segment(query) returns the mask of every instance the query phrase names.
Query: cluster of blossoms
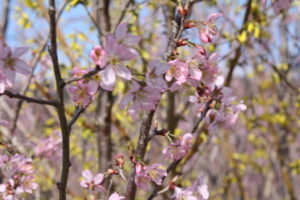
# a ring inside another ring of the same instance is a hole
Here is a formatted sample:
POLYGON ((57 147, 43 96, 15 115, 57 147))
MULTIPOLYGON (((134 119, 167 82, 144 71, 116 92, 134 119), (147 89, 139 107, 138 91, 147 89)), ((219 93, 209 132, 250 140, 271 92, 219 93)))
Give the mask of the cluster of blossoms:
POLYGON ((21 198, 21 196, 27 193, 32 195, 33 190, 37 189, 38 185, 34 181, 32 161, 30 158, 26 158, 25 156, 17 154, 10 156, 5 154, 0 156, 0 167, 4 176, 6 181, 0 185, 0 195, 1 199, 8 200, 16 200, 21 198))
MULTIPOLYGON (((81 79, 83 80, 78 80, 76 83, 76 85, 73 85, 69 88, 68 89, 71 94, 72 94, 72 98, 74 102, 77 106, 81 106, 86 107, 94 98, 94 96, 97 92, 99 87, 99 83, 96 80, 92 79, 81 79)), ((74 67, 73 72, 73 76, 76 78, 80 77, 87 73, 88 73, 89 70, 80 69, 79 67, 74 67)))
POLYGON ((4 92, 6 88, 10 87, 14 84, 16 73, 18 73, 26 75, 30 74, 31 71, 28 65, 24 60, 20 59, 20 58, 27 50, 27 48, 23 47, 16 48, 13 52, 10 47, 6 45, 2 39, 0 37, 0 93, 4 92))
MULTIPOLYGON (((196 90, 196 95, 190 97, 189 101, 196 107, 199 114, 206 112, 205 121, 211 128, 221 126, 227 128, 232 127, 235 122, 239 112, 245 110, 246 106, 241 102, 234 104, 235 98, 229 90, 223 86, 224 79, 220 74, 217 62, 219 57, 218 53, 208 53, 203 46, 191 42, 186 39, 178 39, 175 49, 169 57, 167 62, 159 60, 150 60, 148 66, 148 70, 142 80, 134 78, 130 70, 126 67, 125 63, 137 57, 137 52, 131 47, 139 42, 140 38, 129 34, 127 24, 122 24, 118 26, 115 34, 111 34, 106 37, 106 42, 104 46, 95 46, 91 52, 90 56, 95 64, 99 69, 98 78, 94 79, 86 79, 78 81, 76 86, 70 88, 75 103, 85 106, 90 103, 99 87, 101 87, 106 90, 113 90, 117 76, 131 81, 131 88, 121 101, 120 106, 123 110, 127 105, 128 112, 135 121, 140 111, 148 111, 155 110, 160 101, 163 94, 168 91, 181 91, 186 88, 191 88, 196 90), (184 58, 180 57, 177 48, 186 45, 191 46, 192 50, 190 54, 184 58), (204 110, 210 103, 208 112, 204 110)), ((153 181, 157 185, 162 185, 163 178, 167 176, 167 172, 161 164, 156 163, 149 166, 140 161, 131 159, 135 166, 135 173, 134 180, 137 187, 143 190, 149 190, 153 181)), ((162 152, 164 158, 169 159, 173 162, 181 159, 188 154, 193 145, 194 139, 193 133, 187 133, 177 138, 169 134, 166 131, 158 135, 166 136, 171 143, 162 152)), ((192 20, 185 22, 184 27, 186 29, 195 27, 199 29, 200 40, 205 43, 210 43, 218 33, 218 31, 215 21, 223 14, 211 14, 206 21, 201 22, 192 20)), ((201 179, 195 182, 191 187, 184 189, 173 186, 175 192, 172 198, 176 200, 189 199, 207 200, 209 196, 206 186, 201 179)), ((103 183, 106 175, 102 174, 92 175, 91 171, 85 170, 82 174, 84 178, 80 185, 91 192, 104 192, 103 183)), ((122 156, 118 158, 118 170, 112 172, 115 174, 120 174, 123 179, 127 179, 119 172, 123 168, 124 160, 122 156)), ((75 77, 80 77, 90 72, 75 68, 73 72, 75 77)), ((125 198, 115 193, 109 199, 121 199, 125 198)))
MULTIPOLYGON (((100 71, 95 78, 83 79, 76 81, 76 85, 70 86, 69 91, 73 97, 73 101, 78 105, 85 107, 93 100, 96 93, 100 87, 106 90, 111 91, 113 90, 116 80, 117 76, 123 78, 127 80, 131 80, 132 76, 131 72, 126 66, 126 62, 136 58, 138 54, 137 53, 132 46, 136 45, 140 40, 140 37, 132 35, 128 33, 128 26, 126 23, 122 23, 117 27, 115 34, 110 34, 106 36, 106 41, 104 46, 96 45, 89 54, 93 62, 100 71)), ((88 73, 94 69, 85 70, 75 67, 73 70, 73 77, 78 78, 88 73)))

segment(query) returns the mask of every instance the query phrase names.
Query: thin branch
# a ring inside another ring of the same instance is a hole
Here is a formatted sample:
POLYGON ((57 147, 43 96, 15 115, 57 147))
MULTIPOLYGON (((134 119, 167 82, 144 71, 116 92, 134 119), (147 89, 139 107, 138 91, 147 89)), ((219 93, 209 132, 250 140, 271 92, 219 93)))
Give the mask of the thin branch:
POLYGON ((97 75, 98 72, 102 70, 97 64, 96 67, 96 68, 80 77, 73 78, 65 81, 64 84, 64 86, 72 83, 78 81, 89 78, 95 75, 97 75))
POLYGON ((83 5, 85 10, 93 24, 96 28, 100 36, 103 35, 103 34, 99 26, 96 21, 91 14, 88 9, 87 6, 83 5))
MULTIPOLYGON (((237 65, 239 59, 242 54, 242 45, 241 43, 237 49, 236 49, 234 58, 229 62, 229 71, 226 77, 225 84, 223 85, 228 86, 229 86, 231 82, 233 75, 234 70, 237 65)), ((244 29, 245 24, 248 22, 250 15, 251 12, 251 8, 252 0, 248 0, 246 11, 244 17, 242 26, 240 30, 239 31, 240 34, 244 29)))
POLYGON ((11 0, 4 0, 3 5, 3 16, 1 16, 3 20, 3 21, 0 22, 1 23, 0 26, 0 30, 3 37, 5 39, 7 31, 7 29, 9 21, 10 8, 10 4, 11 0))
POLYGON ((62 165, 60 182, 57 185, 59 192, 59 200, 66 200, 67 185, 69 172, 69 167, 71 166, 70 157, 70 140, 69 142, 70 134, 70 130, 67 122, 64 105, 64 87, 65 83, 61 76, 57 52, 57 39, 56 28, 57 26, 56 17, 55 0, 49 0, 49 7, 50 29, 50 35, 51 47, 49 50, 51 57, 55 77, 56 89, 59 99, 59 103, 57 107, 57 111, 59 119, 62 136, 62 165))
POLYGON ((128 0, 124 8, 123 9, 119 18, 117 21, 116 26, 115 24, 115 29, 114 33, 116 30, 116 29, 122 21, 125 16, 126 13, 129 7, 133 2, 134 4, 134 0, 128 0))
POLYGON ((12 91, 5 90, 3 94, 0 94, 0 96, 3 95, 8 96, 10 98, 20 99, 25 101, 29 103, 33 103, 45 105, 49 105, 57 107, 58 103, 57 101, 53 101, 40 99, 37 99, 29 97, 16 93, 10 92, 12 91))
POLYGON ((78 119, 82 113, 84 113, 87 107, 88 106, 77 109, 73 117, 70 121, 68 125, 68 126, 70 130, 73 125, 78 119))

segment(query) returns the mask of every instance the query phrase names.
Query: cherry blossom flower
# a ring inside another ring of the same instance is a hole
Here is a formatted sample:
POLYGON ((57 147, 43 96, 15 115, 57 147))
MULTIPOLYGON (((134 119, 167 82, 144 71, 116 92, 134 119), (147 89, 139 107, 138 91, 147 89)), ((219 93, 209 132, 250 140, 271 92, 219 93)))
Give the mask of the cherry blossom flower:
POLYGON ((151 177, 149 176, 148 175, 143 168, 143 166, 142 165, 138 163, 136 166, 136 168, 135 183, 137 187, 143 190, 150 190, 151 177))
POLYGON ((210 43, 214 37, 215 36, 217 35, 218 31, 217 27, 215 23, 215 21, 223 14, 219 13, 214 13, 210 15, 209 14, 207 21, 202 23, 205 25, 205 29, 201 28, 199 30, 201 42, 202 41, 206 43, 210 43))
POLYGON ((166 170, 161 167, 163 166, 157 163, 154 164, 150 166, 145 166, 144 169, 146 174, 148 174, 148 175, 151 179, 154 182, 158 185, 161 185, 162 183, 162 178, 166 176, 167 176, 167 174, 166 170))
POLYGON ((166 73, 170 66, 168 64, 160 62, 161 61, 155 60, 153 60, 149 62, 149 70, 147 74, 146 75, 146 81, 147 85, 151 85, 160 88, 160 92, 164 92, 168 87, 166 82, 163 77, 164 74, 166 73))
POLYGON ((236 97, 232 96, 232 89, 224 87, 222 90, 223 97, 220 99, 221 103, 218 109, 213 109, 209 110, 205 119, 206 123, 209 125, 209 129, 213 129, 217 127, 221 127, 229 129, 233 128, 234 125, 237 119, 240 112, 246 110, 247 106, 241 101, 238 103, 234 103, 236 97))
POLYGON ((104 47, 98 46, 100 45, 94 47, 90 54, 94 64, 99 65, 103 70, 100 72, 102 76, 102 81, 105 86, 107 90, 112 90, 117 76, 118 76, 127 80, 130 80, 132 77, 130 70, 125 66, 125 62, 129 61, 137 57, 138 53, 132 48, 130 46, 137 44, 141 38, 138 36, 134 36, 128 33, 128 24, 121 24, 117 27, 115 35, 109 34, 106 38, 106 42, 104 47))
POLYGON ((94 80, 89 80, 91 81, 83 82, 77 82, 77 84, 70 87, 68 90, 72 95, 73 96, 72 98, 76 105, 81 105, 84 107, 86 107, 94 98, 94 96, 97 92, 99 87, 99 83, 98 82, 94 80))
POLYGON ((111 195, 110 196, 108 200, 120 200, 127 199, 123 196, 121 196, 117 193, 115 192, 111 195))
POLYGON ((195 196, 194 196, 192 191, 185 189, 185 190, 181 188, 177 187, 175 187, 174 195, 172 197, 173 200, 197 200, 199 199, 195 196))
POLYGON ((198 48, 197 47, 189 60, 189 63, 193 65, 198 65, 202 75, 201 81, 208 85, 214 85, 214 83, 219 73, 219 69, 217 65, 217 61, 219 58, 219 54, 217 53, 212 53, 212 54, 208 56, 204 50, 204 53, 198 50, 198 48))
POLYGON ((105 189, 101 184, 103 183, 104 179, 104 174, 99 173, 94 176, 92 174, 89 170, 85 170, 81 172, 84 179, 80 183, 81 186, 89 191, 94 192, 104 192, 105 190, 105 189))
POLYGON ((203 183, 203 177, 201 177, 193 183, 193 185, 185 189, 179 188, 180 187, 175 187, 174 195, 172 197, 173 200, 208 200, 209 196, 208 187, 207 185, 203 183))
POLYGON ((127 44, 125 45, 132 46, 137 45, 140 41, 140 36, 133 35, 129 33, 128 32, 128 24, 126 23, 121 23, 117 28, 116 30, 115 37, 118 41, 120 43, 127 44))
POLYGON ((185 82, 186 82, 187 78, 189 74, 189 70, 188 65, 187 63, 182 61, 178 59, 176 59, 168 62, 168 63, 170 66, 170 67, 165 76, 165 78, 167 81, 171 81, 173 77, 176 81, 176 84, 180 85, 185 82))
POLYGON ((193 136, 191 133, 186 133, 177 140, 176 141, 171 143, 168 147, 163 150, 164 158, 167 159, 175 160, 179 160, 185 156, 188 153, 192 146, 193 136))
MULTIPOLYGON (((18 73, 26 75, 30 74, 31 70, 26 62, 19 58, 29 49, 25 47, 21 47, 17 48, 13 51, 7 46, 3 45, 0 45, 0 70, 5 76, 7 80, 11 84, 15 83, 14 82, 16 73, 18 73)), ((3 83, 3 74, 0 79, 1 79, 3 83)))
POLYGON ((153 110, 157 107, 156 106, 160 100, 161 96, 161 88, 156 86, 148 85, 150 86, 143 86, 136 82, 137 81, 132 81, 132 85, 130 90, 127 95, 123 98, 120 104, 120 106, 123 110, 131 101, 133 101, 132 105, 128 108, 128 112, 132 115, 131 116, 134 120, 137 119, 137 113, 140 111, 144 110, 148 111, 153 110))
POLYGON ((276 0, 273 5, 273 8, 276 14, 278 14, 282 11, 287 10, 290 8, 291 2, 290 0, 276 0))
POLYGON ((150 188, 150 182, 152 181, 156 183, 157 185, 161 185, 162 183, 162 178, 166 176, 167 176, 167 174, 166 170, 161 167, 163 166, 157 163, 156 163, 150 166, 143 166, 141 163, 136 164, 136 171, 135 182, 138 188, 145 190, 149 190, 150 188))

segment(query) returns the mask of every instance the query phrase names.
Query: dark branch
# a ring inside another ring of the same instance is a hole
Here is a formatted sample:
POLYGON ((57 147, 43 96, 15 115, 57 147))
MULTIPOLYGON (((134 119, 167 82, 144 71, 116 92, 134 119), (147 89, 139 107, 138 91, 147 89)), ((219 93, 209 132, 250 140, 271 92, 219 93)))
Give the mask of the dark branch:
POLYGON ((25 101, 29 103, 33 103, 45 105, 49 105, 57 107, 58 103, 57 101, 53 101, 40 99, 37 99, 29 97, 16 93, 10 92, 12 91, 5 90, 3 94, 0 94, 0 96, 3 95, 8 96, 10 98, 20 99, 25 101))

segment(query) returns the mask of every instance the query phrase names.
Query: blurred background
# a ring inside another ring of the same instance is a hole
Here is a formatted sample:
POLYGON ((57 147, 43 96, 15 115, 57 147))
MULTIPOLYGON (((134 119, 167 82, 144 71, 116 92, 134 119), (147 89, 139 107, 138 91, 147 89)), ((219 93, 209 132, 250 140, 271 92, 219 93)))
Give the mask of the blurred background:
MULTIPOLYGON (((225 78, 225 85, 233 88, 235 97, 244 101, 248 108, 240 114, 238 121, 234 128, 229 130, 220 129, 212 131, 202 126, 197 146, 173 173, 180 175, 180 185, 185 188, 201 175, 207 179, 211 200, 300 200, 300 116, 300 1, 278 0, 199 0, 192 3, 192 11, 189 16, 190 20, 205 21, 210 13, 224 13, 217 23, 220 35, 210 44, 203 44, 209 53, 218 52, 221 56, 218 62, 221 72, 225 78)), ((36 179, 40 187, 30 199, 57 199, 56 183, 60 172, 60 142, 59 125, 54 108, 28 104, 21 101, 0 97, 0 118, 10 122, 10 128, 0 128, 0 140, 2 144, 10 140, 16 150, 34 159, 36 179)), ((35 96, 50 99, 54 98, 55 92, 51 62, 47 51, 49 35, 48 2, 44 0, 0 0, 0 30, 6 43, 13 47, 26 46, 30 48, 25 57, 34 72, 30 77, 18 76, 12 91, 17 91, 28 96, 35 96)), ((138 74, 146 71, 149 60, 160 58, 164 56, 176 13, 176 1, 168 0, 131 0, 129 4, 124 0, 114 0, 110 2, 110 25, 114 28, 126 8, 122 21, 129 23, 131 32, 142 37, 139 47, 140 58, 130 64, 130 69, 138 74)), ((97 0, 57 0, 59 55, 63 78, 71 77, 71 70, 76 66, 88 68, 93 66, 89 54, 93 46, 100 44, 99 33, 95 25, 99 19, 97 13, 97 0)), ((103 137, 103 129, 105 114, 102 98, 100 94, 74 126, 71 136, 71 153, 72 164, 68 187, 69 199, 85 199, 88 195, 84 193, 79 184, 82 169, 89 169, 98 173, 108 168, 101 160, 103 137)), ((190 130, 197 117, 194 106, 187 99, 194 91, 187 90, 183 93, 176 92, 165 94, 155 117, 161 127, 169 129, 171 133, 179 135, 190 130)), ((114 92, 114 103, 112 107, 112 154, 120 153, 127 156, 137 141, 139 122, 132 120, 125 110, 119 108, 119 102, 129 88, 128 83, 118 81, 114 92)), ((158 162, 167 165, 167 161, 163 160, 161 152, 168 142, 158 137, 154 139, 149 148, 145 161, 158 162)), ((197 28, 185 31, 183 37, 202 45, 197 28)), ((125 193, 125 183, 117 177, 112 179, 119 194, 125 193)), ((76 107, 66 93, 68 103, 66 108, 70 118, 76 107)), ((147 192, 138 191, 137 199, 146 199, 147 192)), ((184 56, 188 56, 188 50, 186 46, 179 51, 184 56)), ((169 199, 169 193, 158 196, 157 199, 169 199)), ((130 161, 125 163, 125 172, 130 170, 130 161)))

